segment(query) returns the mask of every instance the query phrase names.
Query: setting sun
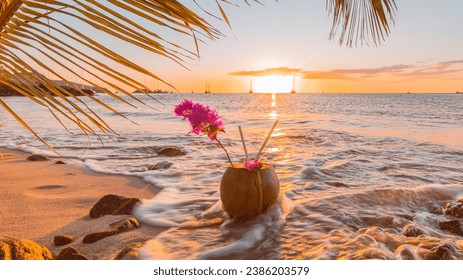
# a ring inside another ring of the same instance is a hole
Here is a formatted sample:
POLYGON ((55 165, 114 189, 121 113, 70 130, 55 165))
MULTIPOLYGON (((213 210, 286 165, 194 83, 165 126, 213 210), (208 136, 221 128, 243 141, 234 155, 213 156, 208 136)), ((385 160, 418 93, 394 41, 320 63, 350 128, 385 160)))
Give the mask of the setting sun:
POLYGON ((268 76, 257 77, 253 79, 253 91, 257 93, 290 93, 292 89, 293 77, 289 76, 270 75, 268 76))

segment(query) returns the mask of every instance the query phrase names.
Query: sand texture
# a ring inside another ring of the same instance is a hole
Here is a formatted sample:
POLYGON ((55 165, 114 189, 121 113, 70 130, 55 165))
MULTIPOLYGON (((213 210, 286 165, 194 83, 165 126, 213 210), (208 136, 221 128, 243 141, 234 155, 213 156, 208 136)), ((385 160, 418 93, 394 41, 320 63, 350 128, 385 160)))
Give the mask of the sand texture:
POLYGON ((106 238, 92 244, 83 244, 82 239, 87 234, 108 229, 110 224, 128 217, 128 215, 106 216, 94 219, 89 217, 89 210, 103 195, 112 194, 137 198, 141 200, 153 198, 159 190, 155 187, 136 177, 116 176, 96 173, 72 164, 72 161, 64 159, 51 159, 50 161, 31 161, 25 160, 30 154, 0 148, 0 236, 31 239, 48 247, 55 258, 66 246, 71 246, 77 249, 91 259, 113 259, 126 245, 136 242, 144 242, 159 233, 162 229, 144 225, 137 229, 106 238), (71 244, 57 247, 53 243, 53 236, 63 234, 74 236, 74 240, 71 244), (55 164, 57 160, 61 160, 71 164, 55 164))

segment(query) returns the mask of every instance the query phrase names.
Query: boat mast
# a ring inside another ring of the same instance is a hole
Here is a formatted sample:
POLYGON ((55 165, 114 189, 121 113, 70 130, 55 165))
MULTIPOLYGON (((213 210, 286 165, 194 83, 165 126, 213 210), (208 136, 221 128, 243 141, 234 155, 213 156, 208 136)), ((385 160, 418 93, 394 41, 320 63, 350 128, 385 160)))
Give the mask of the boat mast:
POLYGON ((293 86, 291 92, 291 94, 295 94, 296 93, 295 88, 295 80, 296 74, 293 74, 293 86))
POLYGON ((252 78, 251 77, 250 84, 250 88, 249 93, 252 94, 253 92, 252 82, 252 78))
POLYGON ((209 85, 207 79, 206 82, 205 93, 210 93, 210 83, 209 85))

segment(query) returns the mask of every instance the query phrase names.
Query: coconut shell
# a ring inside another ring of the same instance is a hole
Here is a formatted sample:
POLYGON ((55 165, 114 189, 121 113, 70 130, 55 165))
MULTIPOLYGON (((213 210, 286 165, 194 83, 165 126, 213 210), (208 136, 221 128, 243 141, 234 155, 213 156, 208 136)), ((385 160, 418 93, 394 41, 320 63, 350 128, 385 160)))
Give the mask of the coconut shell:
POLYGON ((225 210, 232 218, 245 219, 251 218, 266 211, 274 204, 279 194, 280 187, 279 180, 273 167, 269 164, 262 164, 261 169, 250 172, 244 168, 242 164, 235 164, 234 167, 229 166, 226 170, 221 180, 220 191, 221 200, 225 210))

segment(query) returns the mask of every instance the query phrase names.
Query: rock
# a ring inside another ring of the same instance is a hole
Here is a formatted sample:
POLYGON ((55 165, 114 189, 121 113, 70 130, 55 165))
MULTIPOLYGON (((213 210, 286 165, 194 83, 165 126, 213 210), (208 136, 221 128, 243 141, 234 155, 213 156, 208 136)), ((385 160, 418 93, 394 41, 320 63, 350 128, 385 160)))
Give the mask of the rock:
POLYGON ((122 196, 112 195, 106 195, 100 199, 91 209, 88 215, 92 218, 97 218, 106 215, 122 215, 124 214, 128 215, 132 214, 132 210, 135 204, 142 202, 136 198, 127 198, 122 196))
POLYGON ((56 260, 88 260, 88 258, 83 254, 76 249, 72 247, 68 247, 64 249, 60 252, 60 253, 56 258, 56 260))
POLYGON ((429 260, 453 260, 456 253, 455 249, 449 244, 441 244, 431 249, 424 257, 424 259, 429 260))
POLYGON ((463 230, 461 220, 451 220, 442 222, 439 223, 440 229, 445 230, 458 235, 463 235, 463 230))
POLYGON ((444 214, 452 216, 458 218, 463 218, 463 200, 460 200, 456 203, 448 203, 442 207, 442 210, 444 214))
POLYGON ((52 255, 49 249, 43 245, 41 245, 31 240, 25 239, 15 239, 6 237, 2 237, 0 240, 0 260, 48 260, 52 259, 52 255))
POLYGON ((49 157, 42 155, 32 155, 28 157, 27 160, 34 161, 49 161, 50 159, 49 157))
POLYGON ((54 245, 57 246, 61 246, 66 245, 72 242, 73 241, 73 237, 69 235, 59 235, 54 237, 54 245))
POLYGON ((148 170, 164 170, 169 168, 174 164, 171 162, 167 161, 163 161, 158 163, 157 163, 148 167, 148 170))
POLYGON ((55 164, 66 164, 66 163, 62 161, 59 161, 55 162, 55 164))
POLYGON ((84 244, 88 244, 96 242, 106 237, 114 235, 133 230, 140 227, 138 220, 132 217, 133 218, 124 219, 120 221, 110 224, 110 228, 108 230, 89 234, 84 237, 83 242, 84 244))
POLYGON ((105 231, 101 232, 98 232, 89 234, 84 237, 82 242, 85 244, 89 244, 94 243, 106 237, 113 236, 111 235, 116 235, 117 233, 113 231, 105 231))
POLYGON ((133 243, 126 246, 115 258, 115 260, 138 260, 139 250, 144 244, 143 242, 136 242, 138 243, 133 243))
POLYGON ((163 147, 165 148, 155 149, 158 155, 165 156, 169 157, 182 156, 187 154, 187 152, 181 149, 174 147, 163 147))
POLYGON ((410 245, 400 245, 397 249, 395 253, 396 255, 400 256, 400 259, 403 260, 412 260, 416 259, 416 258, 410 245))
POLYGON ((425 232, 421 229, 412 224, 409 224, 405 226, 402 231, 402 234, 408 237, 416 237, 421 235, 425 235, 425 232))

